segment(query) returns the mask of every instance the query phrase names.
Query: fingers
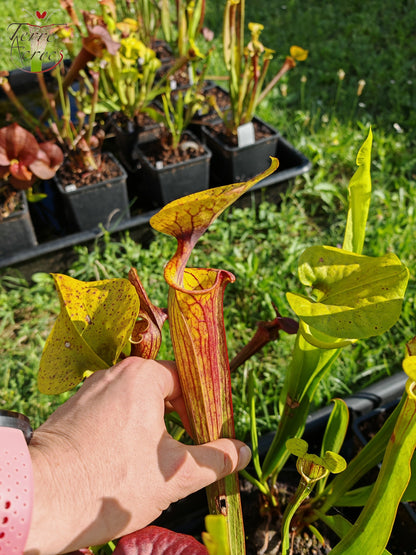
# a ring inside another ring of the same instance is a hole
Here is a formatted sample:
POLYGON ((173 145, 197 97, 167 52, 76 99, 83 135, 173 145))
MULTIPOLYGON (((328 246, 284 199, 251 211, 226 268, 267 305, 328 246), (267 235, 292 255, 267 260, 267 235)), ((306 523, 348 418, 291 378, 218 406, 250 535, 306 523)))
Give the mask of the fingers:
POLYGON ((156 361, 132 356, 124 359, 108 369, 94 372, 91 376, 86 379, 83 387, 84 391, 90 388, 102 388, 115 387, 114 384, 122 389, 134 390, 142 394, 146 389, 147 395, 155 396, 167 402, 173 402, 182 396, 181 390, 175 363, 170 361, 156 361))
MULTIPOLYGON (((130 371, 138 379, 148 387, 156 388, 156 394, 164 400, 167 413, 173 410, 177 412, 188 434, 191 434, 191 428, 187 414, 177 371, 175 363, 171 361, 157 361, 139 358, 140 357, 128 357, 106 372, 125 374, 130 371)), ((101 374, 97 372, 94 374, 101 374)))
POLYGON ((197 446, 184 445, 176 442, 175 452, 170 459, 169 468, 162 469, 166 480, 173 489, 173 495, 178 499, 190 494, 232 473, 243 469, 249 462, 251 458, 251 452, 248 446, 238 440, 226 439, 218 439, 218 440, 197 446))

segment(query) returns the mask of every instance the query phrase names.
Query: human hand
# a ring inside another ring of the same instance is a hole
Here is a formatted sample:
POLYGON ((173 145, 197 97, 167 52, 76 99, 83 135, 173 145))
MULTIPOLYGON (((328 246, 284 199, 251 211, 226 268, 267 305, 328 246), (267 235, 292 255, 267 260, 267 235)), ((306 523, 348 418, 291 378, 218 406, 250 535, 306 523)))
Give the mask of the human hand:
POLYGON ((161 514, 170 504, 247 465, 251 452, 241 441, 224 439, 198 446, 184 445, 173 439, 167 432, 164 420, 165 410, 173 407, 179 414, 186 428, 188 424, 175 364, 130 357, 110 369, 97 372, 87 379, 78 392, 59 408, 34 434, 30 447, 34 473, 35 489, 34 510, 25 555, 56 555, 91 545, 98 545, 146 526, 161 514))

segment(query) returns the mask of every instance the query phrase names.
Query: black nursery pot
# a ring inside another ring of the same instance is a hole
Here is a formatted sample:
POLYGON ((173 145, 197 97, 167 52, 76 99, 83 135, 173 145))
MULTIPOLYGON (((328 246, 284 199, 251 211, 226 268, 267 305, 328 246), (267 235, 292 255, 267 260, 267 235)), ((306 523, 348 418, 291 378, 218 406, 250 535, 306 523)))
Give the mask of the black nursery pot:
POLYGON ((253 124, 261 127, 266 134, 254 143, 243 147, 235 147, 227 145, 213 129, 206 126, 202 126, 201 131, 203 140, 212 152, 212 157, 211 170, 213 174, 214 181, 218 181, 223 183, 231 183, 245 181, 269 168, 270 156, 275 156, 279 134, 275 129, 258 118, 253 118, 253 124))
POLYGON ((123 126, 117 118, 117 113, 110 116, 107 126, 108 130, 105 141, 109 151, 114 153, 122 162, 124 166, 133 167, 137 158, 135 154, 136 145, 158 139, 159 138, 161 126, 150 118, 143 116, 143 124, 139 125, 132 121, 126 119, 123 126))
MULTIPOLYGON (((159 168, 150 162, 143 149, 143 146, 138 145, 137 152, 139 162, 141 166, 142 182, 147 190, 151 195, 156 206, 162 206, 177 199, 190 194, 205 190, 209 187, 211 153, 208 148, 204 147, 204 154, 198 157, 174 164, 170 164, 159 168)), ((198 142, 197 139, 191 132, 186 132, 190 140, 198 142)))
POLYGON ((22 192, 20 193, 22 208, 0 221, 0 257, 11 255, 19 251, 30 249, 38 244, 28 207, 27 199, 25 194, 22 192))
POLYGON ((119 222, 128 219, 130 215, 126 181, 127 175, 124 169, 121 165, 111 153, 104 153, 103 156, 107 156, 116 164, 119 169, 119 175, 115 177, 96 183, 77 188, 69 186, 64 187, 57 176, 55 176, 55 181, 65 206, 67 218, 72 224, 75 229, 83 231, 96 228, 101 224, 107 225, 112 220, 119 222))

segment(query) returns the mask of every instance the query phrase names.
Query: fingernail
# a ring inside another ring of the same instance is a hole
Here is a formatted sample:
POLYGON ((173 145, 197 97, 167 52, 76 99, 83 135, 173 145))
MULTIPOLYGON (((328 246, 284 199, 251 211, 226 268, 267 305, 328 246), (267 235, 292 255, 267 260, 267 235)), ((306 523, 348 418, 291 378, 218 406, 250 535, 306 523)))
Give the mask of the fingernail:
POLYGON ((247 445, 243 445, 240 449, 239 452, 239 456, 238 460, 237 469, 235 469, 239 471, 245 468, 250 461, 251 459, 252 454, 250 449, 247 445))

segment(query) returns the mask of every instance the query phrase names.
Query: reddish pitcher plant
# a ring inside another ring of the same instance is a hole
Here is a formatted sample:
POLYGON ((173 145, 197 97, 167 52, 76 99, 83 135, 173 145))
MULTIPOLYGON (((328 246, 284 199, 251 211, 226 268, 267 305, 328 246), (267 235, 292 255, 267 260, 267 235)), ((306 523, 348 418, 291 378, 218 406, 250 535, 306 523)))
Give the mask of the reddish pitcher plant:
POLYGON ((28 190, 28 196, 36 201, 36 197, 33 193, 32 188, 36 181, 51 179, 63 161, 63 154, 60 148, 50 141, 38 143, 34 135, 16 123, 0 128, 0 218, 9 216, 19 205, 18 191, 28 190))
MULTIPOLYGON (((85 283, 63 275, 54 275, 61 304, 61 312, 46 343, 40 364, 38 384, 43 393, 60 393, 73 387, 91 372, 106 368, 129 354, 155 359, 160 346, 162 325, 168 315, 176 362, 194 441, 201 444, 222 437, 234 438, 234 429, 230 374, 223 317, 223 296, 226 285, 235 280, 235 276, 226 270, 191 268, 185 268, 196 242, 219 215, 257 182, 273 173, 278 168, 278 160, 272 157, 270 166, 266 171, 246 182, 214 188, 179 199, 167 205, 151 219, 151 225, 157 230, 177 238, 177 250, 165 269, 165 278, 169 286, 167 312, 153 305, 147 296, 135 270, 130 270, 128 279, 114 279, 85 283)), ((210 513, 224 515, 227 521, 228 542, 231 555, 240 555, 245 552, 244 535, 238 484, 238 476, 234 474, 210 486, 207 490, 210 513)))

